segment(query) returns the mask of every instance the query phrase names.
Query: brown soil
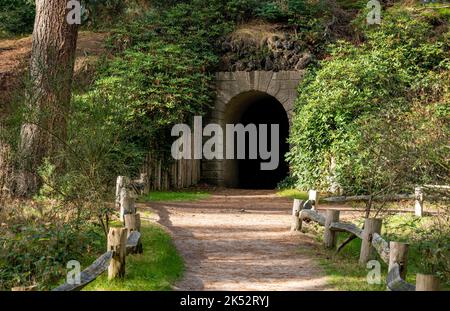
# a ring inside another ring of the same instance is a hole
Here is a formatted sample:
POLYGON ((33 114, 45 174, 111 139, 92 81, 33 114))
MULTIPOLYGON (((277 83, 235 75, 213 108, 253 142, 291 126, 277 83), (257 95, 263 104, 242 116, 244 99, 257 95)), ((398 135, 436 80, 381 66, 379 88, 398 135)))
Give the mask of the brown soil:
POLYGON ((169 229, 174 238, 175 245, 185 259, 186 269, 184 278, 176 285, 175 290, 252 290, 256 291, 275 290, 329 290, 324 272, 319 266, 314 251, 316 242, 306 235, 290 232, 292 200, 277 197, 273 191, 224 190, 216 193, 208 199, 196 202, 182 203, 151 203, 151 208, 158 214, 160 223, 169 229))
MULTIPOLYGON (((0 40, 0 115, 16 89, 19 88, 20 82, 27 69, 31 51, 32 38, 30 36, 20 39, 10 39, 0 40)), ((93 59, 95 59, 104 52, 104 42, 106 35, 105 33, 80 32, 77 44, 77 57, 75 67, 75 79, 79 78, 86 72, 91 70, 90 65, 93 59)))

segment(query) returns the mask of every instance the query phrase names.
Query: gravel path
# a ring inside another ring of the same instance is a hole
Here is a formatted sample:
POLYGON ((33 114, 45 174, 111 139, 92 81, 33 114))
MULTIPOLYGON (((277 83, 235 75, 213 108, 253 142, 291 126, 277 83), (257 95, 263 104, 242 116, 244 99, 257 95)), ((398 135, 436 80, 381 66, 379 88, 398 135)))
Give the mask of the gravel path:
POLYGON ((180 290, 251 290, 255 291, 276 290, 327 290, 326 279, 314 256, 314 241, 304 235, 289 232, 292 200, 279 198, 270 191, 225 190, 214 194, 211 198, 202 201, 185 203, 151 203, 151 208, 157 212, 160 223, 169 229, 173 236, 176 246, 184 258, 186 266, 185 276, 174 288, 180 290))

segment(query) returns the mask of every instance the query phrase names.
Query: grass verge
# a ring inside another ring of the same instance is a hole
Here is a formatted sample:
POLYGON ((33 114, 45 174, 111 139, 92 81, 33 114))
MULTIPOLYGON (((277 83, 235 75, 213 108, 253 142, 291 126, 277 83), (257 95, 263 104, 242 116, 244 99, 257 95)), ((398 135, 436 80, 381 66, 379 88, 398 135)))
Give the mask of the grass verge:
MULTIPOLYGON (((322 245, 318 245, 314 251, 314 256, 318 257, 321 265, 328 277, 328 283, 337 290, 350 291, 382 291, 386 290, 386 282, 388 266, 377 256, 376 260, 380 263, 381 273, 381 284, 369 284, 367 280, 368 274, 374 267, 361 267, 358 262, 361 244, 361 239, 356 239, 346 245, 339 254, 332 250, 324 249, 322 245)), ((397 241, 409 243, 408 263, 408 270, 406 279, 410 284, 415 284, 416 273, 421 273, 421 264, 423 264, 424 259, 418 250, 419 246, 417 241, 412 238, 413 233, 430 220, 425 217, 420 219, 408 214, 392 215, 386 218, 382 230, 382 236, 389 241, 397 241)), ((322 243, 323 231, 323 227, 311 223, 303 228, 312 235, 318 242, 322 243)), ((441 280, 441 290, 450 291, 450 280, 441 280)), ((350 235, 346 233, 339 233, 338 238, 337 245, 339 245, 350 235)))
POLYGON ((206 192, 175 192, 171 191, 169 192, 160 191, 156 192, 152 192, 149 194, 141 197, 140 201, 147 202, 152 202, 173 201, 196 201, 206 199, 210 197, 210 194, 206 192))
POLYGON ((105 273, 90 284, 83 290, 88 291, 162 291, 171 290, 173 283, 182 276, 184 269, 183 261, 172 242, 170 236, 161 228, 148 222, 144 221, 141 228, 143 246, 144 250, 143 254, 131 255, 127 256, 126 261, 126 274, 123 280, 118 279, 111 281, 107 281, 107 273, 105 273))
POLYGON ((308 200, 308 193, 306 192, 295 189, 285 189, 277 191, 277 195, 280 197, 283 197, 293 199, 308 200))

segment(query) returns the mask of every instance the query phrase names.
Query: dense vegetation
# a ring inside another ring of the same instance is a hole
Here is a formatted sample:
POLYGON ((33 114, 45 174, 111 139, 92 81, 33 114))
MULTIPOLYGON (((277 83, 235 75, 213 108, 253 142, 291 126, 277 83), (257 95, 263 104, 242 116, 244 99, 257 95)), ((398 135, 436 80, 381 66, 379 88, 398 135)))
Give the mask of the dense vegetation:
POLYGON ((26 34, 32 32, 35 14, 35 6, 33 0, 4 0, 0 5, 0 37, 4 36, 26 34))
MULTIPOLYGON (((203 1, 87 1, 83 17, 86 29, 104 29, 113 26, 108 41, 108 55, 99 62, 93 85, 83 86, 76 80, 74 98, 66 116, 68 121, 67 138, 58 152, 46 160, 38 172, 43 187, 35 198, 23 202, 7 201, 8 209, 1 209, 2 230, 0 271, 3 289, 18 285, 38 284, 41 289, 49 288, 64 275, 66 261, 83 256, 87 262, 98 253, 101 242, 101 232, 106 233, 113 213, 109 201, 113 192, 112 188, 116 175, 133 175, 142 163, 145 153, 151 148, 159 152, 164 160, 171 142, 169 130, 174 123, 189 122, 194 115, 204 114, 209 109, 214 93, 211 84, 213 73, 219 64, 222 39, 239 24, 255 17, 281 22, 301 18, 298 5, 290 12, 273 5, 272 1, 209 1, 207 6, 203 1)), ((9 145, 8 158, 19 160, 16 148, 19 144, 20 127, 32 112, 20 104, 25 98, 19 96, 15 106, 17 111, 4 123, 8 125, 1 133, 1 139, 9 145)), ((32 26, 33 8, 20 1, 15 8, 26 11, 29 15, 17 15, 9 8, 4 11, 12 17, 10 25, 1 24, 2 31, 10 35, 30 33, 32 26)), ((291 1, 300 5, 303 1, 291 1)), ((25 81, 24 88, 30 87, 25 81)))
MULTIPOLYGON (((169 162, 170 129, 174 123, 191 122, 193 116, 207 114, 213 101, 213 73, 221 66, 224 40, 238 27, 255 20, 259 23, 280 24, 296 35, 296 40, 320 58, 319 66, 311 67, 304 82, 299 87, 299 93, 290 141, 292 148, 288 156, 293 174, 285 184, 302 189, 313 187, 327 189, 334 184, 347 194, 411 191, 411 186, 417 183, 448 183, 449 86, 448 29, 447 15, 427 12, 418 13, 400 6, 391 7, 383 16, 383 25, 368 27, 364 22, 366 12, 362 12, 352 21, 355 11, 365 7, 366 1, 290 0, 286 1, 254 0, 190 0, 182 1, 152 0, 91 0, 85 2, 84 29, 109 31, 108 49, 104 58, 99 61, 93 83, 83 87, 75 80, 75 91, 68 115, 67 139, 59 152, 46 160, 39 171, 42 188, 32 200, 20 201, 7 200, 8 208, 0 208, 0 290, 19 285, 38 284, 41 289, 51 288, 64 274, 66 261, 83 257, 83 264, 90 262, 104 247, 104 235, 114 214, 109 204, 116 175, 133 175, 139 170, 147 150, 157 151, 163 160, 169 162), (59 169, 55 163, 63 163, 59 169)), ((28 34, 32 31, 34 15, 33 1, 25 0, 16 1, 6 0, 0 6, 0 37, 28 34)), ((0 140, 7 141, 11 149, 9 157, 15 159, 21 125, 30 113, 20 105, 24 98, 18 98, 16 112, 4 123, 9 126, 0 132, 0 140)), ((236 58, 265 57, 265 50, 255 50, 253 55, 235 55, 236 58)), ((445 239, 430 237, 431 247, 448 243, 445 239)), ((173 275, 180 273, 180 263, 175 259, 173 275)), ((441 267, 445 261, 440 254, 434 265, 441 267)), ((153 194, 148 200, 166 199, 164 195, 153 194)), ((168 288, 158 283, 150 289, 168 288)), ((439 267, 439 272, 448 276, 448 272, 439 267)), ((101 281, 93 287, 103 288, 101 281)), ((195 198, 208 196, 200 193, 195 198)), ((139 279, 139 268, 134 274, 139 279)))
POLYGON ((305 189, 315 187, 327 190, 335 183, 345 194, 379 194, 406 191, 410 194, 412 185, 428 183, 445 184, 449 181, 449 170, 447 138, 449 134, 449 110, 448 73, 449 67, 448 22, 437 15, 415 15, 400 7, 393 7, 383 17, 383 23, 378 27, 363 27, 365 41, 358 46, 342 41, 330 46, 330 57, 320 63, 318 67, 309 71, 307 78, 299 85, 299 94, 290 142, 292 147, 288 157, 297 186, 305 189))

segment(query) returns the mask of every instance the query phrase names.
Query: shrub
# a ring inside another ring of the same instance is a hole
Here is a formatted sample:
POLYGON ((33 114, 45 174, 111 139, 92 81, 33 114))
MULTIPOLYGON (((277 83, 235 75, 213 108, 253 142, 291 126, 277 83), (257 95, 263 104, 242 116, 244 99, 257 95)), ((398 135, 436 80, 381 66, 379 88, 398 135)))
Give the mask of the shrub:
POLYGON ((288 159, 299 187, 328 189, 332 181, 337 182, 347 194, 380 194, 391 191, 400 191, 415 183, 428 182, 444 182, 448 173, 448 162, 443 152, 445 145, 442 133, 449 130, 445 117, 433 112, 448 97, 445 74, 448 64, 442 39, 430 41, 431 26, 427 22, 398 10, 385 14, 382 26, 366 29, 367 42, 360 46, 340 42, 331 48, 331 58, 321 62, 320 67, 310 71, 300 86, 290 141, 291 147, 288 159), (422 114, 417 109, 420 105, 429 112, 422 114), (424 141, 432 141, 435 147, 431 148, 424 141), (422 131, 428 127, 435 130, 422 131))
POLYGON ((35 0, 2 0, 2 2, 0 5, 0 32, 5 32, 11 34, 17 35, 24 34, 32 32, 33 28, 35 12, 35 0))
MULTIPOLYGON (((16 286, 24 286, 37 285, 39 290, 47 290, 56 285, 64 276, 67 271, 66 266, 70 260, 91 259, 96 256, 104 247, 104 240, 99 230, 90 224, 80 221, 70 220, 62 213, 56 213, 54 209, 64 210, 64 206, 56 206, 52 205, 52 209, 46 208, 46 204, 38 203, 33 206, 25 204, 15 204, 9 201, 8 210, 0 210, 2 225, 0 229, 0 290, 6 290, 16 286)), ((89 262, 82 261, 81 265, 85 265, 89 262)))

